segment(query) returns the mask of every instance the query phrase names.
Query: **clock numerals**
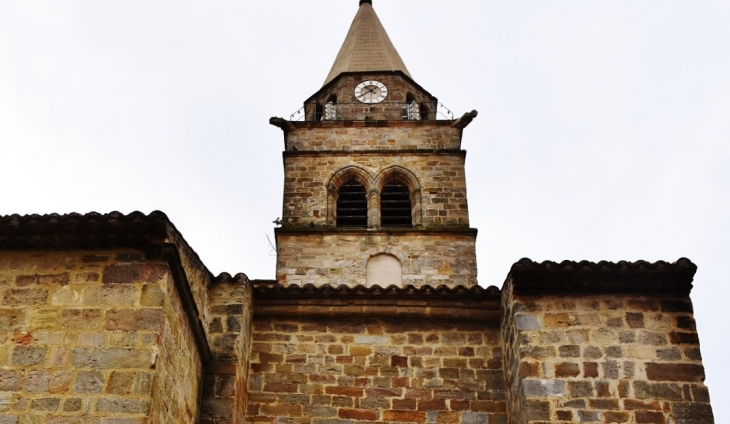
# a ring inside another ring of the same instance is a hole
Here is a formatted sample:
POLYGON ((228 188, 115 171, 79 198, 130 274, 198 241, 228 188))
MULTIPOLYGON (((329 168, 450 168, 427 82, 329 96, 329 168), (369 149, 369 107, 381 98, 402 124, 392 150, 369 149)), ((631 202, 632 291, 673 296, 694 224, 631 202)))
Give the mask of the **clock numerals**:
POLYGON ((377 81, 371 80, 360 82, 355 89, 355 95, 356 99, 363 103, 370 104, 382 102, 387 96, 387 89, 385 85, 377 81))

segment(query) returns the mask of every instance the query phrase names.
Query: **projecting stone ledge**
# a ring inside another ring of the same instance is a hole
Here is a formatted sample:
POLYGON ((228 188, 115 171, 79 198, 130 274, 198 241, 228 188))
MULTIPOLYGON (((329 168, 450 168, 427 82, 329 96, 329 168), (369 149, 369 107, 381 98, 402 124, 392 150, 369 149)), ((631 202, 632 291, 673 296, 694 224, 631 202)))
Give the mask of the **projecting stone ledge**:
POLYGON ((465 128, 477 117, 478 113, 475 109, 470 112, 467 112, 461 117, 454 121, 455 122, 451 125, 456 128, 463 129, 465 128))
POLYGON ((272 125, 280 128, 286 133, 294 131, 298 128, 297 127, 291 123, 291 122, 279 117, 271 117, 269 121, 270 124, 272 125))

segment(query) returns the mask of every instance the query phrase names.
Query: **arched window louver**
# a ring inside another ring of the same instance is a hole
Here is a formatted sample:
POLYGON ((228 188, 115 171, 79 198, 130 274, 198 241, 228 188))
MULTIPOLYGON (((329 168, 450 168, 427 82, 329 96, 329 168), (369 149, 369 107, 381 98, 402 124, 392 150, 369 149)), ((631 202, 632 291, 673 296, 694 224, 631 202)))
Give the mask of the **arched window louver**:
POLYGON ((391 180, 383 186, 380 197, 381 209, 381 227, 408 227, 412 226, 412 208, 410 196, 410 189, 406 184, 398 180, 391 180))
POLYGON ((342 226, 347 227, 367 227, 368 223, 368 207, 365 187, 357 179, 352 178, 338 187, 336 223, 338 227, 342 226))

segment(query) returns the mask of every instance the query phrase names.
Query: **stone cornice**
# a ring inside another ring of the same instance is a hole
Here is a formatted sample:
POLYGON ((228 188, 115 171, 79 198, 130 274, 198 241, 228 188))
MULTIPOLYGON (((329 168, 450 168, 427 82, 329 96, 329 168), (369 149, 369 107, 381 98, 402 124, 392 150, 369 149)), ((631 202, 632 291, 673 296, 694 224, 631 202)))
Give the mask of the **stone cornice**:
POLYGON ((331 227, 281 227, 275 229, 275 235, 332 235, 336 234, 349 235, 419 235, 423 236, 432 235, 465 235, 477 237, 478 231, 476 228, 463 227, 435 228, 390 227, 377 229, 355 228, 331 227))
POLYGON ((268 316, 289 316, 317 318, 347 317, 358 316, 378 318, 419 319, 427 318, 453 320, 462 320, 498 323, 500 314, 500 290, 495 287, 484 288, 479 286, 467 287, 462 286, 450 287, 443 285, 437 287, 427 286, 384 287, 377 286, 367 287, 360 285, 353 287, 344 285, 338 286, 325 285, 317 286, 310 284, 303 286, 294 285, 284 286, 272 281, 254 281, 254 315, 259 317, 268 316))
POLYGON ((466 150, 460 149, 425 149, 383 150, 350 150, 346 151, 340 150, 319 150, 297 151, 283 151, 283 157, 323 156, 331 157, 334 156, 395 156, 414 155, 412 156, 425 155, 431 156, 436 155, 454 155, 466 157, 466 150))

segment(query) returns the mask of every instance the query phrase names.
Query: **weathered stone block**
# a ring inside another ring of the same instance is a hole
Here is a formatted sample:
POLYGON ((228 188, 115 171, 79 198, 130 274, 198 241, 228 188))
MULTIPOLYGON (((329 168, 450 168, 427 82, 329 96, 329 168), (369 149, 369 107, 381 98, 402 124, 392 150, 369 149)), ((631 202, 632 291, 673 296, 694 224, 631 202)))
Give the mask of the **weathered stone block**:
POLYGON ((164 324, 164 312, 160 309, 113 309, 106 312, 105 329, 111 331, 136 331, 140 330, 155 331, 161 331, 164 324))
POLYGON ((65 369, 61 370, 53 371, 50 378, 48 391, 52 394, 58 394, 67 393, 71 386, 71 382, 74 376, 74 371, 69 369, 65 369))
POLYGON ((633 385, 635 394, 638 399, 655 399, 662 400, 679 401, 683 400, 682 390, 677 384, 665 383, 651 383, 643 381, 634 381, 633 385))
POLYGON ((58 410, 60 405, 60 398, 52 397, 45 397, 45 398, 32 399, 30 406, 31 410, 52 412, 58 410))
POLYGON ((538 317, 534 315, 518 314, 515 317, 515 323, 517 331, 531 331, 540 329, 540 325, 538 317))
POLYGON ((698 382, 704 381, 705 376, 704 371, 704 367, 700 365, 690 364, 676 364, 654 363, 646 363, 646 371, 648 379, 652 381, 675 381, 698 382))
POLYGON ((77 373, 73 387, 75 393, 80 394, 86 394, 101 393, 104 387, 105 381, 103 373, 99 371, 86 371, 82 370, 77 373))
POLYGON ((570 397, 575 398, 586 398, 594 396, 594 392, 593 383, 588 381, 569 381, 568 385, 570 397))
POLYGON ((154 363, 154 355, 150 351, 142 349, 120 348, 103 348, 101 349, 94 349, 91 354, 89 361, 91 367, 104 369, 119 368, 150 368, 154 363))
POLYGON ((167 266, 160 264, 128 263, 119 263, 106 266, 103 273, 102 278, 103 283, 108 284, 131 283, 156 283, 167 273, 167 266))
POLYGON ((80 398, 69 398, 64 401, 63 407, 63 411, 66 412, 73 412, 80 411, 82 407, 82 399, 80 398))
POLYGON ((666 420, 664 414, 660 412, 652 411, 636 411, 635 415, 636 417, 636 422, 644 424, 644 423, 655 424, 665 424, 666 420))
POLYGON ((527 379, 523 381, 523 394, 527 397, 540 397, 561 396, 565 394, 566 386, 566 382, 562 380, 534 379, 527 379))
POLYGON ((33 393, 40 393, 47 392, 49 388, 49 378, 50 378, 48 370, 37 370, 28 372, 26 387, 26 391, 33 393))
POLYGON ((48 348, 44 346, 14 346, 10 364, 20 366, 30 366, 44 364, 47 358, 48 348))
POLYGON ((83 289, 82 294, 82 304, 95 307, 106 306, 134 306, 137 299, 138 289, 130 285, 109 285, 101 286, 95 285, 83 289))
POLYGON ((68 329, 78 329, 89 330, 98 327, 100 323, 102 315, 102 311, 99 309, 66 309, 61 312, 58 321, 58 325, 68 329))
POLYGON ((339 410, 338 415, 340 418, 347 419, 359 420, 370 421, 374 421, 378 419, 379 415, 378 411, 372 410, 360 410, 343 408, 339 410))
POLYGON ((0 369, 0 391, 17 391, 22 389, 24 381, 24 375, 21 370, 13 369, 0 369))
POLYGON ((555 377, 577 377, 581 373, 580 365, 576 363, 569 363, 559 363, 555 365, 555 377))
POLYGON ((97 401, 95 410, 98 412, 132 414, 146 414, 149 410, 149 404, 146 400, 131 398, 109 398, 101 397, 97 401))
POLYGON ((710 405, 705 403, 675 403, 673 406, 673 415, 677 424, 702 424, 712 422, 715 420, 710 405))
POLYGON ((48 290, 40 288, 23 288, 21 289, 10 289, 6 290, 3 296, 2 304, 9 306, 34 306, 46 304, 49 296, 48 290))
POLYGON ((551 416, 551 412, 550 403, 545 401, 531 400, 526 400, 524 408, 525 412, 525 416, 527 420, 537 421, 542 420, 546 421, 550 420, 551 416))
POLYGON ((21 310, 15 309, 0 309, 0 332, 10 332, 17 331, 21 330, 24 326, 26 318, 26 312, 21 310))

